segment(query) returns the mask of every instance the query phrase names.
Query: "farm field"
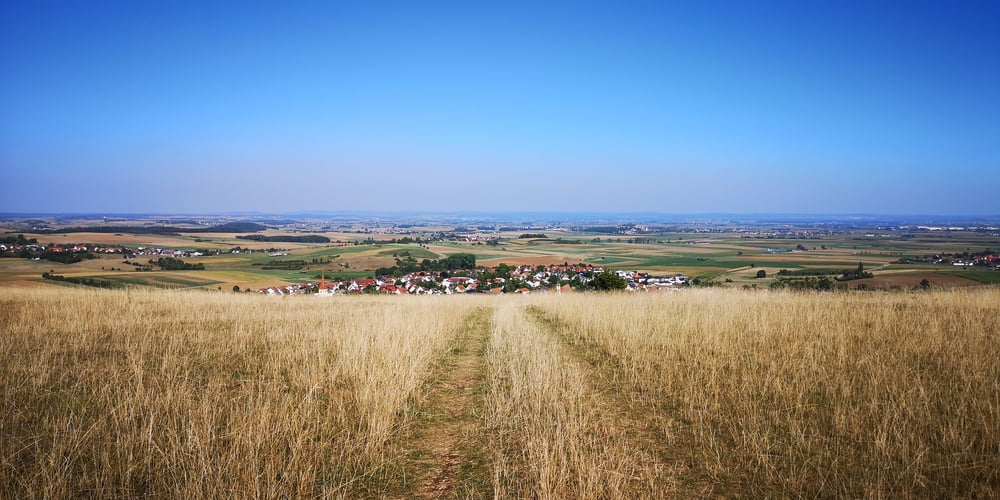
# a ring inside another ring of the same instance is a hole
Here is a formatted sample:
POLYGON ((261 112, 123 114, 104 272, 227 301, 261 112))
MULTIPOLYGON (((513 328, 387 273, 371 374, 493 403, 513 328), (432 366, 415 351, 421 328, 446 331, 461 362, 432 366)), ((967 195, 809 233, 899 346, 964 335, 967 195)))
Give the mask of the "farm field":
POLYGON ((0 490, 13 497, 331 497, 335 498, 530 497, 553 498, 793 497, 991 498, 1000 494, 1000 289, 987 287, 902 293, 801 293, 698 289, 676 294, 582 294, 485 297, 298 296, 279 300, 257 295, 145 289, 27 288, 0 287, 0 490))
MULTIPOLYGON (((76 278, 94 278, 120 286, 256 290, 265 287, 317 281, 321 275, 333 280, 371 277, 377 268, 393 266, 398 257, 435 260, 459 253, 475 255, 479 266, 516 265, 590 264, 599 267, 669 276, 680 274, 718 285, 768 287, 782 269, 795 271, 828 269, 834 272, 854 268, 860 263, 876 275, 866 286, 911 288, 925 279, 938 288, 970 286, 1000 282, 1000 270, 956 267, 946 263, 899 263, 901 258, 951 253, 978 252, 1000 248, 1000 237, 970 231, 920 234, 889 233, 873 238, 860 233, 791 238, 725 233, 664 232, 639 238, 574 231, 481 233, 497 239, 493 245, 477 241, 441 240, 399 243, 399 235, 328 231, 309 233, 329 238, 330 243, 264 242, 237 238, 231 233, 142 234, 89 232, 69 233, 21 233, 43 245, 77 243, 217 252, 222 254, 185 258, 185 262, 204 265, 204 270, 156 270, 157 275, 138 273, 117 254, 98 254, 96 259, 70 264, 41 261, 32 262, 14 257, 0 258, 0 286, 61 286, 41 279, 42 272, 76 278), (527 233, 545 237, 521 238, 527 233), (764 270, 763 280, 756 275, 764 270)), ((446 233, 456 228, 431 226, 413 229, 425 238, 446 233)), ((268 229, 259 234, 272 237, 301 235, 291 230, 268 229)))

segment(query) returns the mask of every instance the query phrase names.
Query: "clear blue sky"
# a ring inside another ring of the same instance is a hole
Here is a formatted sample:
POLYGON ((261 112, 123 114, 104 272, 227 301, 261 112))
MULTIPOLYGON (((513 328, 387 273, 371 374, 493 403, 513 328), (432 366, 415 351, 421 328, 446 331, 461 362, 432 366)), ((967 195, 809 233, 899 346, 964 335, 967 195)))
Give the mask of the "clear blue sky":
POLYGON ((258 2, 6 1, 0 5, 0 212, 188 212, 333 210, 751 212, 993 215, 1000 210, 1000 2, 844 2, 840 1, 627 3, 453 2, 258 2))

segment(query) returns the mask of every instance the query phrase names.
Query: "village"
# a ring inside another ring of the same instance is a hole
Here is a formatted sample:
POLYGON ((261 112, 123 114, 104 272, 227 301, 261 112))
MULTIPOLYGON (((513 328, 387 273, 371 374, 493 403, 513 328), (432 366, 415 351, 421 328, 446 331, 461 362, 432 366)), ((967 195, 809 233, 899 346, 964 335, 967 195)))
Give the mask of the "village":
MULTIPOLYGON (((322 297, 344 294, 444 295, 482 293, 498 295, 515 293, 520 294, 571 293, 593 289, 594 278, 604 272, 604 268, 581 264, 576 265, 526 266, 509 267, 502 265, 491 269, 481 268, 465 273, 422 271, 405 274, 399 277, 387 276, 336 281, 328 281, 323 276, 319 283, 292 284, 262 288, 256 292, 272 296, 312 294, 322 297)), ((633 292, 674 291, 689 284, 688 278, 681 274, 670 276, 654 276, 636 271, 619 271, 612 272, 625 283, 625 290, 633 292)))

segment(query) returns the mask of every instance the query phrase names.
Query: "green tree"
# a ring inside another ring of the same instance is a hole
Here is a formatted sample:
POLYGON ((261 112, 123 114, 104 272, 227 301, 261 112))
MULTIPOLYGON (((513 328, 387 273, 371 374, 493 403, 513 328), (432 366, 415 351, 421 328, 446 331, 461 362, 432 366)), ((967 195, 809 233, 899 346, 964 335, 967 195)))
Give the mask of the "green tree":
POLYGON ((859 261, 856 271, 850 272, 845 272, 838 280, 842 281, 846 281, 858 279, 869 278, 873 277, 872 273, 864 270, 863 263, 859 261))
POLYGON ((605 271, 596 276, 593 281, 596 289, 602 291, 622 290, 626 288, 627 284, 624 278, 609 270, 605 270, 605 271))
POLYGON ((762 270, 758 270, 756 274, 756 278, 766 278, 767 274, 765 270, 761 269, 762 270))
POLYGON ((513 268, 509 265, 505 263, 499 263, 496 268, 496 276, 506 279, 510 277, 510 272, 513 268))

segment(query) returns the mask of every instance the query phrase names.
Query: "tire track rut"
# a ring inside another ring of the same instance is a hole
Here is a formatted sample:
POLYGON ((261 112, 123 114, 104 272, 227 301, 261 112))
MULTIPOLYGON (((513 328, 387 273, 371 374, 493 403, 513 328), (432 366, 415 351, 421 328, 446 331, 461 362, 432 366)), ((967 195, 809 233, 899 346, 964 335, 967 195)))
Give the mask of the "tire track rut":
POLYGON ((469 315, 450 350, 437 366, 423 406, 419 411, 407 448, 407 463, 405 468, 414 479, 405 498, 463 498, 488 496, 489 484, 488 472, 483 453, 485 436, 482 426, 482 386, 485 377, 484 352, 488 336, 492 309, 480 306, 469 315))

